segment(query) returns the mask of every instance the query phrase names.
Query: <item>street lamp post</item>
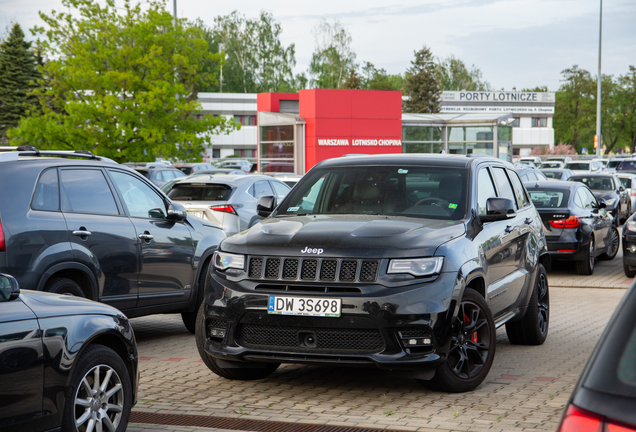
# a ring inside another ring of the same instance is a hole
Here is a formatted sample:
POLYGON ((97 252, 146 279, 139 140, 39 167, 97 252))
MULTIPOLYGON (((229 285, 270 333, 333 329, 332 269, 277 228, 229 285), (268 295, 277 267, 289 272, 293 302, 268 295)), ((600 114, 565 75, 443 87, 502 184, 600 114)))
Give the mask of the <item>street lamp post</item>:
POLYGON ((601 155, 602 142, 601 125, 601 84, 602 80, 601 71, 601 56, 602 24, 602 0, 600 0, 600 11, 599 34, 599 44, 598 65, 597 88, 597 98, 596 129, 596 133, 598 144, 596 149, 596 153, 597 157, 601 155))

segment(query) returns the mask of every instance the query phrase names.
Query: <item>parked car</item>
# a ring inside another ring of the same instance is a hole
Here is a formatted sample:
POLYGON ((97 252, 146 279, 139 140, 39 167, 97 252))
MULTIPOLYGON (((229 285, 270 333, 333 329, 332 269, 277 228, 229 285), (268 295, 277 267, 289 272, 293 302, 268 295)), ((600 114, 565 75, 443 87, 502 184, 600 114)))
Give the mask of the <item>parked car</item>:
POLYGON ((302 175, 285 173, 276 173, 272 176, 288 185, 292 189, 300 180, 303 176, 302 175))
POLYGON ((523 182, 542 181, 548 180, 547 178, 540 170, 533 168, 517 168, 517 172, 519 176, 523 182))
POLYGON ((590 189, 582 183, 576 182, 549 181, 547 182, 525 183, 533 203, 542 219, 548 248, 553 261, 575 261, 577 273, 585 275, 592 275, 597 257, 601 259, 610 260, 615 257, 619 248, 620 238, 612 215, 606 211, 604 203, 598 201, 590 189))
POLYGON ((563 181, 567 180, 575 174, 569 169, 542 169, 540 170, 547 179, 561 180, 563 181))
POLYGON ((560 161, 547 161, 542 163, 537 167, 540 169, 560 169, 564 167, 565 163, 560 161))
POLYGON ((70 294, 104 302, 119 309, 129 317, 160 313, 180 313, 189 330, 194 331, 196 311, 202 299, 202 290, 212 254, 225 235, 218 225, 187 216, 184 207, 170 200, 145 178, 129 168, 87 152, 67 152, 41 151, 33 148, 28 150, 0 152, 0 238, 0 273, 12 274, 20 284, 41 291, 70 294))
POLYGON ((519 163, 525 165, 530 165, 534 168, 535 168, 541 164, 542 160, 540 156, 525 156, 519 158, 519 163))
POLYGON ((16 278, 0 273, 0 373, 2 385, 0 389, 0 429, 4 432, 43 431, 61 430, 68 431, 109 430, 126 431, 131 409, 136 402, 139 378, 138 353, 133 330, 126 316, 113 307, 76 297, 20 289, 16 278))
POLYGON ((624 187, 627 194, 630 198, 630 215, 636 208, 636 174, 623 173, 625 174, 616 174, 616 177, 618 177, 624 187))
POLYGON ((591 175, 576 175, 569 178, 568 181, 582 182, 590 188, 598 200, 604 203, 608 212, 610 212, 615 219, 616 226, 625 221, 631 214, 631 200, 621 182, 616 176, 609 174, 595 174, 591 175))
POLYGON ((253 163, 247 160, 243 159, 226 159, 228 160, 221 161, 214 164, 215 168, 219 168, 240 169, 248 173, 252 171, 253 163))
POLYGON ((282 200, 290 190, 289 186, 269 176, 259 175, 235 175, 213 176, 198 175, 177 181, 167 195, 174 201, 183 203, 188 214, 210 221, 221 226, 228 236, 245 230, 263 218, 257 214, 257 200, 262 196, 275 194, 277 201, 282 200))
POLYGON ((496 327, 505 325, 510 342, 537 346, 546 340, 549 323, 549 292, 546 272, 551 266, 540 219, 517 174, 508 164, 496 158, 453 155, 387 154, 325 160, 312 168, 277 207, 274 196, 263 196, 258 200, 259 215, 268 217, 240 235, 229 237, 218 248, 195 338, 202 359, 213 372, 228 379, 260 379, 273 372, 281 362, 376 367, 419 380, 425 387, 457 393, 474 389, 484 381, 495 357, 496 327))
POLYGON ((163 186, 165 183, 175 179, 181 178, 187 175, 174 167, 153 165, 149 167, 131 167, 145 177, 156 186, 159 187, 163 186))
POLYGON ((603 170, 603 173, 616 173, 617 167, 626 159, 622 158, 618 158, 620 159, 610 159, 607 164, 603 170))
POLYGON ((186 175, 190 175, 199 171, 204 170, 210 169, 214 169, 213 165, 207 163, 201 162, 199 163, 184 163, 175 165, 174 167, 182 172, 186 175))
POLYGON ((629 173, 636 174, 636 159, 632 158, 628 158, 630 159, 625 159, 620 163, 616 169, 616 173, 618 174, 623 173, 629 173))
POLYGON ((592 160, 579 160, 566 163, 564 167, 565 169, 569 169, 576 174, 590 174, 599 173, 603 170, 603 165, 600 161, 592 160))
POLYGON ((612 431, 619 432, 636 432, 636 375, 636 321, 633 314, 636 309, 636 286, 632 283, 614 313, 597 343, 570 397, 558 431, 563 432, 575 431, 580 432, 612 431))
POLYGON ((568 156, 551 156, 547 158, 546 157, 546 162, 554 161, 558 161, 563 163, 564 165, 573 160, 572 157, 568 156))

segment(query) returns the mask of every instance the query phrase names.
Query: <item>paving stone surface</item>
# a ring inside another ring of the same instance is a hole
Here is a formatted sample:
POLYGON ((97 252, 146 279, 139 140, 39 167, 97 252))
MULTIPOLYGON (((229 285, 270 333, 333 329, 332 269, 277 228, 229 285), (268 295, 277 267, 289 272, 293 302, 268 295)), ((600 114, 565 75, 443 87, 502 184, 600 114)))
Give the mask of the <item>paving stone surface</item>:
MULTIPOLYGON (((549 276, 551 295, 551 321, 548 339, 543 346, 516 346, 509 343, 503 328, 497 330, 497 349, 493 366, 486 381, 472 393, 448 394, 427 390, 412 380, 395 377, 379 370, 295 365, 283 365, 268 378, 257 381, 230 381, 214 375, 200 360, 193 336, 187 332, 178 315, 156 315, 132 320, 140 351, 141 385, 135 411, 179 414, 366 427, 395 430, 434 431, 494 431, 555 430, 571 392, 588 357, 613 311, 631 282, 622 272, 621 252, 613 261, 599 261, 592 276, 578 276, 571 265, 557 264, 549 276)), ((219 429, 132 424, 127 429, 131 432, 186 431, 197 432, 222 431, 219 429)))

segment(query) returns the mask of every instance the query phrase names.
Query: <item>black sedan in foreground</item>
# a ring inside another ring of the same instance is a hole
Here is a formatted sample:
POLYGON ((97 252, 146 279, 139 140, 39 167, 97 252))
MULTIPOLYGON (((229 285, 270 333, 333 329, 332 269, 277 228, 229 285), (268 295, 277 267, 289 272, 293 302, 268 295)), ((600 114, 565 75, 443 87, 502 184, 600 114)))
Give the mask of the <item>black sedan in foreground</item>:
POLYGON ((56 430, 69 431, 109 431, 122 432, 126 430, 131 409, 136 400, 139 375, 138 368, 138 354, 133 331, 127 318, 113 307, 77 297, 34 291, 20 291, 17 281, 13 277, 0 274, 0 432, 44 431, 56 430))
POLYGON ((560 426, 557 432, 587 432, 608 431, 623 432, 636 431, 636 359, 636 316, 633 312, 636 308, 636 289, 634 283, 622 300, 599 340, 572 394, 560 426))
POLYGON ((569 178, 568 181, 581 182, 588 186, 598 200, 604 203, 608 212, 613 215, 616 226, 625 221, 631 215, 631 200, 622 183, 615 175, 609 174, 591 174, 589 175, 576 175, 569 178))
POLYGON ((576 182, 550 181, 544 182, 525 183, 531 199, 538 211, 542 219, 548 248, 552 260, 574 261, 579 274, 588 275, 593 273, 596 258, 611 260, 616 256, 619 246, 620 238, 612 217, 610 213, 606 211, 604 202, 599 203, 591 190, 582 183, 576 182))

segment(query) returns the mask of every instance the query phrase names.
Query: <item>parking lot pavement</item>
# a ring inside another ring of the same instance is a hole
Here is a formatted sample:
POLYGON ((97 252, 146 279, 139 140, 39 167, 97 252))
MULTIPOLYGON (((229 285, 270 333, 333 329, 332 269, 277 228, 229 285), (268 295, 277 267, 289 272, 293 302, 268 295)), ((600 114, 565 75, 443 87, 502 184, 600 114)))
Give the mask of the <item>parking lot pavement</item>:
MULTIPOLYGON (((563 287, 580 277, 563 265, 549 276, 551 289, 551 320, 549 338, 543 346, 516 346, 509 343, 503 328, 497 331, 498 346, 494 363, 486 382, 473 392, 461 394, 446 394, 427 390, 412 380, 394 377, 380 370, 292 365, 283 365, 268 378, 257 381, 232 381, 216 377, 201 361, 195 346, 194 337, 186 331, 178 315, 156 315, 132 320, 140 351, 141 382, 138 403, 133 411, 139 413, 174 414, 406 430, 511 431, 531 429, 554 430, 557 426, 565 404, 588 356, 628 285, 603 275, 606 267, 615 268, 620 259, 616 257, 615 262, 601 262, 595 271, 597 287, 584 286, 589 289, 563 287)), ((220 429, 167 426, 132 423, 127 430, 133 432, 182 431, 211 431, 220 429)))

